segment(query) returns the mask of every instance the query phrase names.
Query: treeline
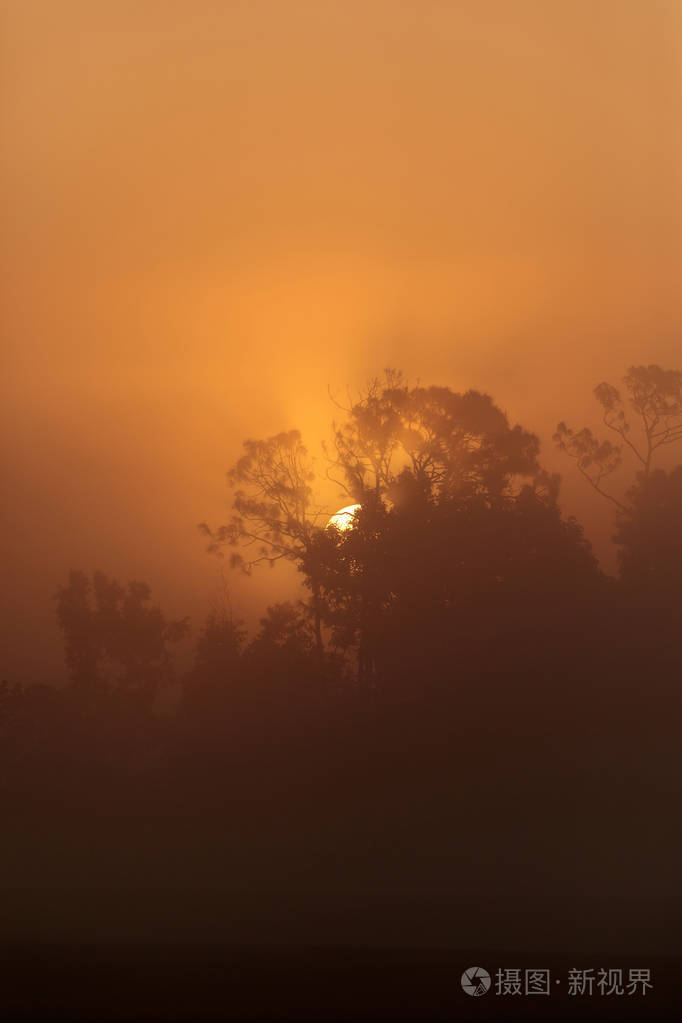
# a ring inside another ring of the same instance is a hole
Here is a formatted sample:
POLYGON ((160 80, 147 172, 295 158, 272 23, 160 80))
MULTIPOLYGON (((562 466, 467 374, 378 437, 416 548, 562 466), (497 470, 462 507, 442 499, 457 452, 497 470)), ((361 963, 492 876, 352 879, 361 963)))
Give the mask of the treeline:
POLYGON ((188 620, 168 621, 146 585, 73 571, 55 603, 71 680, 67 688, 1 685, 0 694, 1 755, 4 795, 51 790, 127 785, 131 777, 209 778, 212 789, 250 783, 266 767, 270 782, 294 769, 310 785, 383 748, 387 786, 418 748, 444 771, 467 768, 463 750, 473 755, 472 735, 500 755, 523 760, 529 750, 552 748, 561 760, 572 748, 609 750, 610 771, 622 770, 635 745, 655 761, 679 715, 682 666, 682 466, 667 470, 655 464, 658 451, 682 438, 682 373, 653 366, 629 369, 621 391, 604 383, 594 390, 614 442, 560 424, 554 440, 572 458, 598 497, 614 505, 619 577, 605 577, 578 522, 561 514, 558 477, 542 469, 538 437, 510 421, 486 394, 410 385, 392 371, 338 410, 322 478, 296 430, 244 444, 244 454, 228 475, 234 489, 231 519, 223 527, 202 526, 213 551, 228 552, 237 572, 286 559, 299 567, 307 599, 270 606, 252 638, 226 608, 211 614, 196 636, 192 668, 181 676, 174 667, 173 648, 190 633, 188 620), (318 493, 331 479, 351 512, 336 525, 318 493), (632 480, 623 494, 607 489, 625 455, 633 460, 632 480), (173 681, 182 693, 175 709, 159 712, 159 697, 173 681))

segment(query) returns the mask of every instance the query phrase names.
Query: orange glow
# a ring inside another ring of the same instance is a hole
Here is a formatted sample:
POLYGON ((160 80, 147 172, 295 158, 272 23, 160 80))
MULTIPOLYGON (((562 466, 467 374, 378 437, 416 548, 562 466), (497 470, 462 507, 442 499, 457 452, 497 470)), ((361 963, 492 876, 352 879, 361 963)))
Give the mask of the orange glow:
MULTIPOLYGON (((679 280, 682 248, 681 9, 674 1, 596 5, 590 2, 399 3, 371 0, 361 9, 341 3, 229 3, 12 0, 3 6, 2 178, 7 204, 2 243, 3 428, 0 439, 6 493, 3 565, 13 591, 4 608, 4 678, 46 678, 62 660, 61 642, 46 598, 75 566, 148 581, 169 614, 202 619, 217 582, 195 523, 225 521, 231 498, 223 476, 241 453, 242 441, 296 428, 319 461, 335 411, 329 392, 342 404, 385 366, 400 367, 411 381, 487 391, 512 419, 539 433, 547 468, 565 473, 564 508, 584 520, 591 540, 610 547, 609 511, 584 513, 584 493, 551 445, 551 434, 562 415, 592 424, 592 382, 615 378, 628 364, 678 364, 680 328, 679 280), (28 641, 40 626, 44 641, 28 641)), ((277 585, 281 601, 299 578, 283 566, 271 578, 231 579, 235 608, 254 623, 277 585)))

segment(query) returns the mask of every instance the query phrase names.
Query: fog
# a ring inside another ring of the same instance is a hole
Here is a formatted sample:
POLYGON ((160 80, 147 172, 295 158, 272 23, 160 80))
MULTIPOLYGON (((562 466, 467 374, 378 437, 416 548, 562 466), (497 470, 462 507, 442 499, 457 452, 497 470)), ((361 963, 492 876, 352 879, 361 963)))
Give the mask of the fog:
MULTIPOLYGON (((216 589, 220 565, 207 554, 196 523, 224 521, 230 502, 224 473, 239 454, 242 440, 298 426, 316 452, 335 412, 327 390, 340 395, 390 364, 413 380, 488 391, 508 415, 542 437, 544 462, 564 474, 563 508, 580 516, 607 565, 611 510, 598 507, 551 445, 556 421, 599 425, 591 388, 603 378, 616 381, 630 364, 680 365, 680 271, 682 267, 682 11, 677 1, 532 2, 270 2, 9 0, 3 15, 3 415, 4 675, 11 680, 58 680, 63 674, 52 596, 72 567, 147 580, 169 616, 190 614, 198 625, 216 589)), ((250 621, 292 578, 277 573, 248 580, 230 577, 233 604, 250 621)))

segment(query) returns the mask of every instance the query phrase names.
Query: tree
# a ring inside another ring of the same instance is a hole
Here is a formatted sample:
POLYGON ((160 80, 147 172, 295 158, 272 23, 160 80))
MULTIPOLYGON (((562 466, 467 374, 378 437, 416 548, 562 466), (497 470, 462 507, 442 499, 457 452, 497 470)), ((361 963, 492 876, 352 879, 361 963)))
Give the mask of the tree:
POLYGON ((193 674, 198 677, 215 679, 223 677, 233 671, 238 663, 246 633, 242 627, 243 622, 224 617, 212 612, 208 617, 195 647, 195 661, 193 674))
POLYGON ((67 666, 70 670, 72 682, 78 689, 93 691, 101 685, 100 668, 104 653, 102 636, 95 610, 92 605, 92 584, 85 573, 80 571, 71 571, 69 577, 69 584, 65 587, 60 587, 57 594, 57 620, 65 640, 65 658, 67 666))
POLYGON ((403 499, 378 513, 357 513, 353 527, 340 533, 330 545, 322 588, 338 643, 357 650, 359 681, 372 685, 397 684, 402 678, 408 686, 449 684, 455 671, 461 679, 506 656, 513 665, 512 649, 534 657, 550 631, 567 630, 580 602, 587 606, 601 579, 593 553, 577 521, 563 519, 557 503, 527 486, 514 496, 492 502, 481 496, 430 498, 407 472, 401 480, 403 499))
POLYGON ((314 632, 305 614, 305 609, 287 601, 268 606, 266 614, 260 621, 260 629, 248 648, 246 654, 254 681, 260 687, 265 686, 271 693, 273 689, 283 696, 283 688, 297 687, 306 682, 313 673, 317 673, 319 666, 316 656, 316 642, 314 632))
POLYGON ((627 586, 643 593, 653 594, 661 607, 682 606, 682 528, 682 466, 678 466, 668 473, 658 468, 651 472, 646 483, 642 472, 628 495, 628 506, 618 517, 614 539, 620 547, 619 562, 621 577, 627 586))
POLYGON ((225 545, 233 547, 231 565, 249 574, 257 565, 266 564, 272 566, 281 559, 295 564, 303 571, 312 595, 309 607, 312 616, 316 648, 320 662, 324 654, 322 634, 322 608, 315 554, 315 538, 328 514, 314 501, 312 486, 315 480, 313 462, 296 429, 260 441, 248 440, 244 442, 245 453, 228 473, 228 482, 234 487, 233 514, 228 524, 213 530, 204 522, 199 527, 210 539, 209 551, 220 552, 225 545))
MULTIPOLYGON (((529 488, 538 500, 555 503, 559 480, 540 469, 538 437, 519 426, 513 426, 489 396, 472 390, 459 394, 446 387, 410 387, 399 372, 387 370, 383 380, 373 379, 359 399, 344 409, 347 418, 335 426, 330 475, 360 507, 354 518, 353 527, 327 540, 324 559, 323 590, 329 618, 339 642, 352 643, 357 649, 359 679, 377 679, 377 658, 388 617, 398 601, 405 600, 409 587, 399 580, 401 565, 412 578, 413 593, 434 582, 459 543, 457 530, 462 517, 454 514, 454 509, 506 507, 529 488)), ((447 597, 434 591, 428 599, 429 607, 447 597)))
POLYGON ((108 667, 118 672, 113 681, 117 688, 142 697, 149 703, 159 686, 169 678, 171 663, 169 646, 183 638, 189 631, 188 620, 167 621, 159 606, 150 604, 151 592, 147 583, 131 581, 124 587, 101 572, 94 572, 92 584, 84 572, 72 571, 67 585, 57 592, 57 619, 66 641, 66 661, 71 670, 72 681, 79 689, 93 693, 107 686, 108 680, 104 673, 108 667))
POLYGON ((647 704, 668 700, 679 703, 679 680, 682 675, 682 656, 679 640, 682 626, 682 465, 667 472, 659 468, 651 470, 647 479, 642 471, 627 496, 627 508, 618 513, 614 538, 618 546, 619 584, 618 647, 624 651, 621 670, 641 687, 644 678, 647 704), (658 696, 652 700, 652 686, 658 696))
MULTIPOLYGON (((463 604, 467 573, 471 586, 504 577, 509 590, 516 535, 533 516, 551 535, 545 552, 551 561, 571 530, 561 519, 557 504, 559 478, 545 473, 539 462, 539 440, 534 434, 510 422, 488 395, 471 390, 459 394, 446 387, 409 386, 399 372, 388 370, 382 379, 372 380, 357 400, 349 402, 342 421, 334 424, 328 474, 359 507, 350 529, 322 528, 329 516, 312 493, 317 480, 311 459, 297 430, 244 444, 245 452, 227 476, 235 490, 231 520, 216 531, 203 524, 212 551, 232 547, 232 564, 248 573, 258 566, 288 559, 302 572, 312 594, 308 607, 319 663, 323 659, 322 626, 330 628, 332 645, 357 655, 358 678, 372 685, 377 681, 388 634, 399 617, 395 609, 413 607, 412 618, 420 616, 412 595, 421 593, 437 619, 444 608, 463 604), (479 552, 480 565, 473 565, 471 550, 479 552), (508 546, 501 549, 496 530, 508 546)), ((532 543, 522 548, 514 586, 524 586, 524 567, 533 564, 532 543)), ((576 533, 570 535, 568 561, 584 541, 576 533)), ((500 593, 497 582, 489 592, 500 593)))
POLYGON ((598 493, 622 511, 627 511, 627 501, 616 497, 603 488, 602 482, 621 466, 625 446, 640 465, 641 485, 647 487, 655 454, 662 448, 682 440, 682 371, 664 370, 656 364, 647 366, 631 366, 623 378, 626 400, 616 387, 602 381, 593 391, 602 409, 602 419, 605 426, 620 438, 620 443, 597 439, 588 427, 575 432, 561 421, 553 438, 559 449, 571 457, 584 477, 598 493))
POLYGON ((209 614, 195 646, 194 663, 185 680, 184 689, 186 702, 194 707, 214 709, 217 704, 222 704, 230 683, 234 684, 241 675, 241 654, 246 635, 242 622, 214 611, 209 614))
POLYGON ((345 409, 347 419, 340 425, 334 424, 333 478, 339 483, 339 472, 345 492, 361 504, 373 496, 391 498, 391 490, 406 471, 433 497, 487 495, 492 498, 513 492, 522 480, 549 483, 538 463, 539 439, 519 426, 510 427, 507 417, 487 395, 473 390, 458 394, 447 387, 409 387, 399 372, 387 369, 383 382, 375 378, 357 401, 345 409))
POLYGON ((352 527, 342 532, 331 526, 318 540, 316 554, 327 625, 331 626, 333 644, 338 648, 356 652, 358 682, 373 685, 376 681, 377 671, 376 654, 382 609, 390 599, 390 588, 388 582, 390 567, 386 555, 385 544, 388 510, 381 501, 374 498, 360 506, 354 517, 352 527))

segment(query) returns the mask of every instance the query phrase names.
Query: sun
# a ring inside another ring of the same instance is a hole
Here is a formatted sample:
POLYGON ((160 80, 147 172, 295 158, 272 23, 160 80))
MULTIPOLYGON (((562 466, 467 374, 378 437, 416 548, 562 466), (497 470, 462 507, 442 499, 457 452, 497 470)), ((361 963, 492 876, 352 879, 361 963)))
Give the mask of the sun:
POLYGON ((342 532, 352 527, 354 516, 361 506, 360 504, 354 504, 343 508, 330 517, 326 527, 334 527, 342 532))

